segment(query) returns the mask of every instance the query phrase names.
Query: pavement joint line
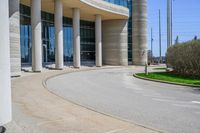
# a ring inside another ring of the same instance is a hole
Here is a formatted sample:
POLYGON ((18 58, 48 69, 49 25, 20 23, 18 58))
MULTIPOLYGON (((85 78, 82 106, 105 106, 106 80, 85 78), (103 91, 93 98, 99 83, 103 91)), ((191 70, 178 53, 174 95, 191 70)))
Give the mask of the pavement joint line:
POLYGON ((138 88, 126 87, 125 88, 134 90, 135 91, 143 91, 143 89, 138 88))
POLYGON ((171 104, 174 106, 186 108, 194 108, 197 109, 195 108, 199 109, 199 107, 194 105, 189 105, 177 104, 171 104))
MULTIPOLYGON (((175 99, 164 99, 156 98, 152 98, 152 100, 156 101, 165 102, 176 103, 173 105, 182 106, 191 106, 191 103, 186 101, 187 102, 177 101, 172 101, 175 99)), ((198 103, 195 104, 200 104, 200 102, 198 103)), ((194 102, 195 102, 195 101, 194 100, 194 102)), ((192 101, 192 103, 193 103, 193 102, 192 101)))
POLYGON ((155 101, 166 102, 175 102, 169 99, 163 99, 157 98, 153 98, 151 99, 155 101))
POLYGON ((163 97, 160 95, 153 95, 143 94, 144 97, 149 97, 156 98, 163 97))
POLYGON ((134 93, 140 94, 144 94, 139 90, 134 90, 135 92, 134 93))
POLYGON ((96 68, 90 69, 91 68, 87 69, 81 69, 69 72, 66 72, 62 73, 47 77, 48 78, 43 79, 42 84, 44 88, 52 94, 57 96, 64 100, 67 100, 68 102, 72 102, 71 103, 84 108, 95 112, 101 114, 112 118, 118 120, 123 121, 128 123, 137 125, 138 126, 142 127, 146 129, 149 129, 155 131, 159 133, 165 133, 167 132, 161 131, 158 129, 148 126, 139 124, 140 123, 133 122, 126 119, 121 118, 117 116, 112 115, 101 111, 99 111, 91 107, 87 107, 77 102, 75 102, 69 99, 61 97, 60 95, 56 94, 48 89, 47 86, 47 81, 52 78, 63 75, 73 73, 84 72, 91 71, 109 69, 107 70, 112 69, 126 68, 129 69, 126 67, 105 67, 103 68, 98 68, 94 69, 96 68))
POLYGON ((114 133, 125 130, 123 129, 117 129, 113 130, 106 132, 104 133, 114 133))
POLYGON ((164 99, 169 100, 175 100, 177 99, 173 97, 163 96, 159 94, 155 95, 157 94, 154 95, 153 93, 153 95, 144 93, 142 95, 145 97, 150 97, 154 99, 157 99, 166 100, 164 99))
POLYGON ((192 103, 199 104, 200 104, 200 102, 198 101, 192 101, 192 103))
MULTIPOLYGON (((171 100, 176 100, 176 98, 172 97, 159 96, 152 96, 152 98, 162 99, 171 100)), ((149 97, 150 97, 150 96, 149 95, 149 97)))
POLYGON ((63 120, 64 119, 60 119, 56 120, 50 120, 38 123, 37 125, 39 126, 51 123, 58 122, 62 122, 63 120))

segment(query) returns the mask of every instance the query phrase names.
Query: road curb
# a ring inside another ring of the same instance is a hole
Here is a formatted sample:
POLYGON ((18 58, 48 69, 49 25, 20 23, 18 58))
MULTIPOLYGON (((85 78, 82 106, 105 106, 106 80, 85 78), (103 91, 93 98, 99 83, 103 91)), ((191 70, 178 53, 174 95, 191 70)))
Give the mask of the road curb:
POLYGON ((169 84, 182 86, 193 87, 195 87, 200 88, 200 85, 194 85, 184 84, 172 82, 159 80, 147 78, 142 77, 137 75, 137 73, 133 74, 134 77, 140 79, 150 81, 161 83, 169 84))

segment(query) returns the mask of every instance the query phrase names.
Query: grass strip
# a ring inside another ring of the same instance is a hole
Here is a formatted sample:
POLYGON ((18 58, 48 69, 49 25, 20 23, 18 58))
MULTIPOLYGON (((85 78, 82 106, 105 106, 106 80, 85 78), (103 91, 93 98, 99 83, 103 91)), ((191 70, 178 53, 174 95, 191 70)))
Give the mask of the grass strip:
POLYGON ((163 81, 168 82, 176 83, 180 84, 193 85, 200 85, 200 78, 191 77, 187 76, 183 76, 176 74, 168 72, 152 72, 147 75, 144 73, 139 73, 135 75, 143 78, 145 78, 150 79, 163 81))

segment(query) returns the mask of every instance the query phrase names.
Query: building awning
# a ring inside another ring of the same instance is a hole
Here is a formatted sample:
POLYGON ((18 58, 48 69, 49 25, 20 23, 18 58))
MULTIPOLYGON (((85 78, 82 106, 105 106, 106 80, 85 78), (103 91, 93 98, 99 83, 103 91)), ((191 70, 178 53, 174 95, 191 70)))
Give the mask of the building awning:
MULTIPOLYGON (((63 2, 63 15, 67 17, 72 17, 72 8, 79 8, 81 12, 81 16, 80 16, 82 20, 87 20, 94 21, 95 19, 95 15, 98 14, 102 16, 102 20, 121 19, 128 19, 129 15, 129 9, 125 7, 109 3, 102 0, 62 0, 63 2)), ((42 0, 42 10, 50 13, 54 13, 54 0, 42 0)), ((30 0, 21 0, 20 3, 25 5, 30 6, 30 0)))

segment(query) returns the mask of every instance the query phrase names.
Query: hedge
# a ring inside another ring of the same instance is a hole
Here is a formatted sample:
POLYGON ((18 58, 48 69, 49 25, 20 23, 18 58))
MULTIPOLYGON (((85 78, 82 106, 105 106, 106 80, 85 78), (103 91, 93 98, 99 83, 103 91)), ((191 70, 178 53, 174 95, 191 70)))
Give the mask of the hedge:
POLYGON ((175 45, 169 48, 168 48, 166 56, 167 61, 167 65, 168 67, 172 67, 174 71, 180 74, 193 76, 198 77, 200 77, 200 40, 194 40, 192 41, 186 42, 175 45))

